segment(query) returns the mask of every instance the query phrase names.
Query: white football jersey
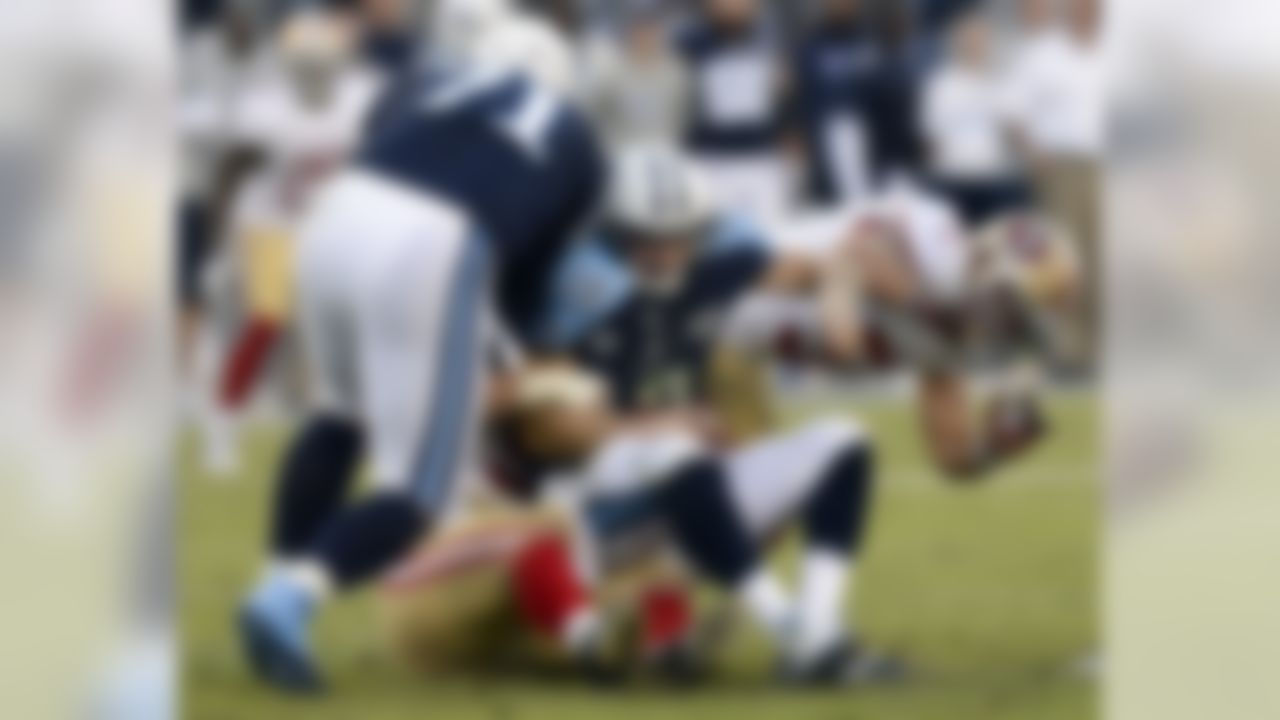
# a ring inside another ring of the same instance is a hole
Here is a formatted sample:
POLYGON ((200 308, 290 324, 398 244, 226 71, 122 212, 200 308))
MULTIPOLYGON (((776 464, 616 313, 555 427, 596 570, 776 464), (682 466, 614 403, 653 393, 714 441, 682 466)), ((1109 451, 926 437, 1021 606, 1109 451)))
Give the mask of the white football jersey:
MULTIPOLYGON (((956 339, 939 330, 948 315, 958 314, 966 292, 972 249, 959 217, 948 204, 908 185, 898 185, 874 198, 845 209, 795 216, 772 227, 771 235, 784 251, 827 257, 851 237, 860 223, 873 222, 888 226, 891 235, 903 244, 903 253, 914 266, 921 282, 922 303, 909 308, 893 308, 869 302, 866 307, 868 332, 869 364, 875 367, 910 365, 924 366, 952 362, 956 339)), ((725 339, 731 343, 806 358, 821 354, 821 307, 818 298, 757 294, 736 308, 726 326, 725 339)))
POLYGON ((265 154, 265 166, 249 181, 237 203, 238 224, 266 224, 290 226, 299 218, 308 201, 322 182, 343 165, 359 141, 365 119, 377 97, 381 84, 377 75, 353 67, 337 79, 331 100, 323 107, 308 106, 287 80, 282 78, 265 85, 244 103, 236 127, 238 141, 256 147, 265 154))

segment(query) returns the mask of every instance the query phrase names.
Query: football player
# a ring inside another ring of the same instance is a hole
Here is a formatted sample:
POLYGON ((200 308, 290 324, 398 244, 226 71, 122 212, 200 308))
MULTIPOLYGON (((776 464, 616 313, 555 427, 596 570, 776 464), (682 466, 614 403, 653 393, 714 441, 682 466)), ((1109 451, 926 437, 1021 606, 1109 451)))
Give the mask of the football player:
POLYGON ((324 686, 310 648, 310 627, 324 601, 380 575, 445 515, 470 465, 483 390, 487 387, 482 350, 499 316, 519 334, 541 304, 547 274, 593 206, 605 175, 605 161, 585 117, 561 99, 568 78, 544 50, 550 37, 499 0, 452 0, 438 5, 441 19, 465 18, 466 41, 390 88, 375 109, 356 159, 317 195, 300 234, 298 269, 301 332, 314 406, 282 464, 274 505, 269 553, 273 564, 242 605, 239 627, 252 667, 261 678, 287 691, 312 692, 324 686), (374 491, 358 500, 348 500, 358 461, 368 455, 374 491))
MULTIPOLYGON (((860 648, 845 614, 850 580, 870 512, 875 460, 867 436, 852 422, 826 420, 727 452, 707 450, 694 428, 671 419, 640 423, 611 409, 605 388, 596 377, 566 365, 532 369, 519 379, 504 439, 530 469, 520 487, 538 494, 562 517, 498 515, 463 526, 452 537, 430 544, 394 574, 386 589, 398 643, 424 664, 501 658, 549 643, 600 678, 604 606, 622 597, 628 571, 673 560, 698 578, 728 592, 757 621, 779 651, 784 678, 797 683, 833 684, 890 679, 897 668, 860 648), (788 590, 763 563, 773 539, 798 524, 806 538, 798 588, 788 590), (521 626, 535 631, 530 637, 510 631, 521 626)), ((644 658, 688 640, 689 608, 681 585, 645 585, 639 603, 644 658)))
POLYGON ((741 360, 751 354, 734 354, 724 331, 739 304, 756 292, 807 298, 821 308, 818 335, 834 356, 851 350, 857 293, 843 258, 824 258, 775 250, 754 224, 734 214, 721 211, 704 177, 680 151, 659 144, 636 144, 622 148, 616 155, 614 180, 604 218, 594 234, 566 258, 556 274, 551 309, 541 328, 546 345, 566 351, 606 378, 614 403, 630 414, 691 413, 739 438, 761 435, 771 424, 760 372, 741 360), (730 412, 707 412, 708 403, 723 409, 730 398, 730 412), (726 383, 723 378, 735 375, 746 380, 726 383))
POLYGON ((959 481, 980 478, 1034 446, 1047 430, 1037 397, 1039 377, 1045 367, 1077 365, 1083 353, 1078 321, 1081 280, 1079 261, 1070 238, 1052 222, 1024 211, 996 220, 977 234, 966 233, 951 208, 911 185, 898 184, 852 213, 798 223, 780 229, 799 244, 836 248, 846 259, 862 298, 857 307, 861 336, 847 346, 854 351, 833 360, 819 328, 823 310, 806 300, 763 294, 745 304, 733 322, 739 341, 770 347, 793 359, 831 361, 858 376, 889 371, 907 371, 917 376, 920 414, 926 440, 937 466, 959 481))
POLYGON ((333 14, 306 9, 289 17, 279 35, 280 73, 246 96, 236 120, 239 152, 247 175, 232 207, 230 252, 242 278, 246 319, 219 372, 216 401, 204 424, 209 468, 223 475, 237 466, 236 416, 241 412, 290 320, 292 292, 292 251, 296 232, 307 203, 320 185, 343 165, 359 138, 361 126, 379 90, 379 79, 354 61, 348 29, 333 14))

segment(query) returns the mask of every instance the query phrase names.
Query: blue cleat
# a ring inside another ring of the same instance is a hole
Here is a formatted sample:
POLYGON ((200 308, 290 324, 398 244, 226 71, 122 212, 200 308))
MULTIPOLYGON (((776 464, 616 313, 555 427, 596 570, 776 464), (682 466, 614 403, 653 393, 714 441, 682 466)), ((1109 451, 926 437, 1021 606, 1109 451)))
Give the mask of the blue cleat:
POLYGON ((297 694, 317 694, 324 690, 325 684, 312 658, 309 637, 309 626, 317 604, 306 592, 286 579, 276 575, 262 583, 241 608, 239 622, 242 641, 251 666, 260 679, 282 690, 297 694))

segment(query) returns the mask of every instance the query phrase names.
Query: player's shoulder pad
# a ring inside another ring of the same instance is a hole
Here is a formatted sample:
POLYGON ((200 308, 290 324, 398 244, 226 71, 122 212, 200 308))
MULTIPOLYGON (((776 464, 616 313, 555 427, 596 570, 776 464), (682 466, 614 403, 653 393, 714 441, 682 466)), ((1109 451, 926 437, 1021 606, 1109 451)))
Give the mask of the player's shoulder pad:
POLYGON ((543 340, 552 347, 567 348, 577 344, 592 328, 625 303, 634 290, 635 280, 630 271, 599 238, 588 237, 577 242, 561 261, 553 274, 548 315, 542 325, 543 340))
POLYGON ((704 252, 708 256, 714 256, 752 250, 765 251, 769 245, 764 231, 756 222, 741 214, 725 213, 714 222, 704 252))

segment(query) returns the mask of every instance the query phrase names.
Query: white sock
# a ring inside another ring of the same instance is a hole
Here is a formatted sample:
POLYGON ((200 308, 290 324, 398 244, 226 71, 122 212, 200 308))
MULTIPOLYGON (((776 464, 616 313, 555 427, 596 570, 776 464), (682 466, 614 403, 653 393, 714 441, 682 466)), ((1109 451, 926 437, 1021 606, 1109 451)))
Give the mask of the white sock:
POLYGON ((765 568, 760 568, 739 585, 736 591, 737 598, 764 630, 782 647, 786 646, 794 628, 794 617, 792 600, 778 579, 765 568))
POLYGON ((300 588, 319 605, 324 603, 333 597, 336 591, 336 584, 329 570, 321 563, 312 559, 307 559, 278 564, 279 572, 291 582, 300 588))
POLYGON ((841 553, 822 549, 810 549, 805 554, 802 562, 800 591, 797 603, 797 625, 794 648, 796 659, 802 662, 810 661, 841 639, 846 630, 845 603, 853 572, 853 561, 841 553))
POLYGON ((576 655, 594 650, 600 636, 602 623, 598 613, 592 606, 586 605, 573 613, 562 628, 560 640, 563 646, 572 654, 576 655))

